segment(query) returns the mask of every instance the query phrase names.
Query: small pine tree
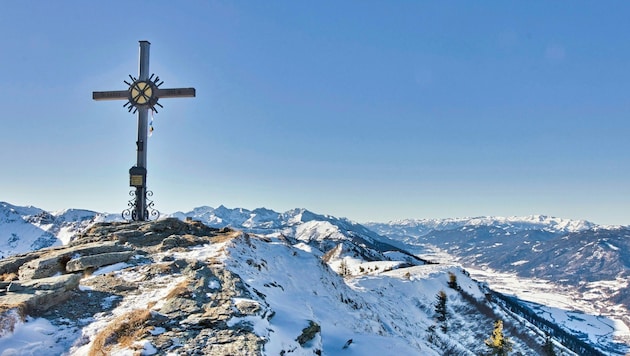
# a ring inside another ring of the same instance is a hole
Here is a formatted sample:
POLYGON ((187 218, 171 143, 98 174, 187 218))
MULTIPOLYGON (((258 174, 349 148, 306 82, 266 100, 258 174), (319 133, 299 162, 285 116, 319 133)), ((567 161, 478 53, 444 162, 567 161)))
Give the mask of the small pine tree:
POLYGON ((351 272, 349 267, 344 258, 341 262, 340 267, 340 275, 344 277, 346 277, 351 275, 351 272))
POLYGON ((546 335, 545 343, 544 344, 542 348, 545 355, 550 356, 557 356, 553 344, 549 335, 546 335))
POLYGON ((489 355, 503 356, 507 356, 508 352, 512 351, 512 342, 507 338, 503 334, 503 324, 502 320, 497 320, 494 324, 494 328, 490 337, 490 338, 485 340, 485 344, 491 349, 489 355))
POLYGON ((448 329, 447 324, 448 314, 446 305, 447 301, 447 294, 442 290, 436 295, 436 301, 435 308, 436 318, 440 325, 442 332, 446 333, 448 329))
POLYGON ((427 341, 428 341, 433 344, 434 343, 436 342, 436 333, 435 335, 436 329, 436 325, 430 325, 427 329, 427 341))
POLYGON ((459 288, 456 275, 451 272, 449 272, 449 277, 448 286, 453 289, 458 290, 459 288))

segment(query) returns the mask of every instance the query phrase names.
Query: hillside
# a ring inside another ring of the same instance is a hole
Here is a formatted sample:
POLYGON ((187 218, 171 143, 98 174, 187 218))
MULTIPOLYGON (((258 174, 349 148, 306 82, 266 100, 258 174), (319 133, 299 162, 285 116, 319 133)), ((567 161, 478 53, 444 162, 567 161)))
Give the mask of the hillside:
MULTIPOLYGON (((520 218, 495 218, 451 219, 441 222, 433 220, 407 220, 388 223, 370 223, 365 225, 380 233, 406 243, 409 249, 428 259, 440 260, 440 253, 446 253, 464 266, 476 278, 489 283, 492 288, 532 302, 537 305, 545 305, 552 308, 610 318, 610 323, 617 326, 616 338, 618 342, 630 344, 630 293, 628 287, 630 276, 630 228, 618 226, 606 227, 583 221, 576 221, 540 216, 531 216, 520 218)), ((554 311, 541 309, 541 314, 551 315, 554 311)))

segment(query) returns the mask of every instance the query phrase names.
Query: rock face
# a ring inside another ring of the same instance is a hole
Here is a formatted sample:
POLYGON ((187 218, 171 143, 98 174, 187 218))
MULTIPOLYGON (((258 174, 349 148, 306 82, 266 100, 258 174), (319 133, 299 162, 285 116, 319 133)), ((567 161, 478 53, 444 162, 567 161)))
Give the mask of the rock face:
POLYGON ((113 223, 97 224, 75 239, 67 246, 41 250, 0 260, 0 271, 5 282, 0 282, 0 327, 0 334, 11 332, 17 318, 23 319, 27 316, 44 316, 51 321, 78 320, 90 320, 99 314, 100 320, 89 335, 84 335, 74 342, 70 352, 104 355, 123 349, 136 349, 141 352, 143 347, 133 344, 137 339, 149 343, 156 353, 224 355, 255 355, 261 353, 264 342, 246 323, 227 323, 232 317, 264 316, 268 308, 250 299, 250 295, 240 278, 211 260, 204 264, 197 259, 187 259, 185 254, 196 246, 243 237, 242 233, 226 229, 214 229, 194 221, 182 221, 172 218, 155 222, 113 223), (137 272, 138 279, 124 278, 114 272, 108 272, 108 265, 112 271, 122 268, 137 272), (119 310, 126 310, 122 315, 113 315, 119 310))

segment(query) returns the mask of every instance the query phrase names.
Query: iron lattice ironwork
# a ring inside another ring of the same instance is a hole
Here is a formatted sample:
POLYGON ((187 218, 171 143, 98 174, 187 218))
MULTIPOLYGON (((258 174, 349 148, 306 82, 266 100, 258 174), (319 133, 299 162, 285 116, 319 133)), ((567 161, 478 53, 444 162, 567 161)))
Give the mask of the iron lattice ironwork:
MULTIPOLYGON (((133 198, 128 201, 128 208, 122 211, 122 219, 129 221, 140 221, 138 214, 137 207, 136 190, 130 190, 129 195, 133 198)), ((147 220, 156 220, 160 217, 160 212, 154 208, 154 202, 147 197, 153 197, 153 192, 147 190, 145 196, 146 204, 146 208, 144 214, 147 220)))

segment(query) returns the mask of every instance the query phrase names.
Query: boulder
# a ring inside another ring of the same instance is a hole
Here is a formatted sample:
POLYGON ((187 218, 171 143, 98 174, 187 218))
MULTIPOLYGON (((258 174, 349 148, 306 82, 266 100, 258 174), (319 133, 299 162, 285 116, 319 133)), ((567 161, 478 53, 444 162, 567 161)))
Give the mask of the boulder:
POLYGON ((68 272, 73 272, 86 270, 89 268, 96 268, 121 262, 125 262, 131 258, 135 253, 134 251, 122 251, 120 252, 114 252, 91 255, 84 256, 72 259, 66 263, 65 270, 68 272))
POLYGON ((20 266, 21 266, 25 263, 35 259, 39 257, 40 253, 30 253, 21 255, 8 257, 0 260, 0 275, 12 273, 17 273, 20 266))
POLYGON ((65 270, 64 259, 64 255, 54 254, 52 256, 46 257, 41 257, 23 264, 19 269, 19 280, 29 280, 50 277, 61 273, 65 270))
POLYGON ((75 289, 78 286, 82 276, 79 274, 67 274, 63 275, 56 276, 19 283, 27 290, 31 289, 34 290, 62 290, 66 291, 75 289))
POLYGON ((74 290, 78 285, 81 278, 80 274, 67 274, 63 275, 34 280, 26 282, 13 282, 7 289, 7 293, 0 296, 0 312, 17 308, 21 310, 35 313, 42 312, 69 298, 74 290))
POLYGON ((107 241, 105 242, 96 242, 74 246, 58 250, 51 251, 41 255, 37 258, 23 264, 18 271, 20 281, 21 280, 39 279, 53 276, 57 274, 63 274, 66 270, 66 264, 73 259, 78 259, 83 256, 114 253, 129 251, 132 248, 117 244, 114 242, 107 241))

